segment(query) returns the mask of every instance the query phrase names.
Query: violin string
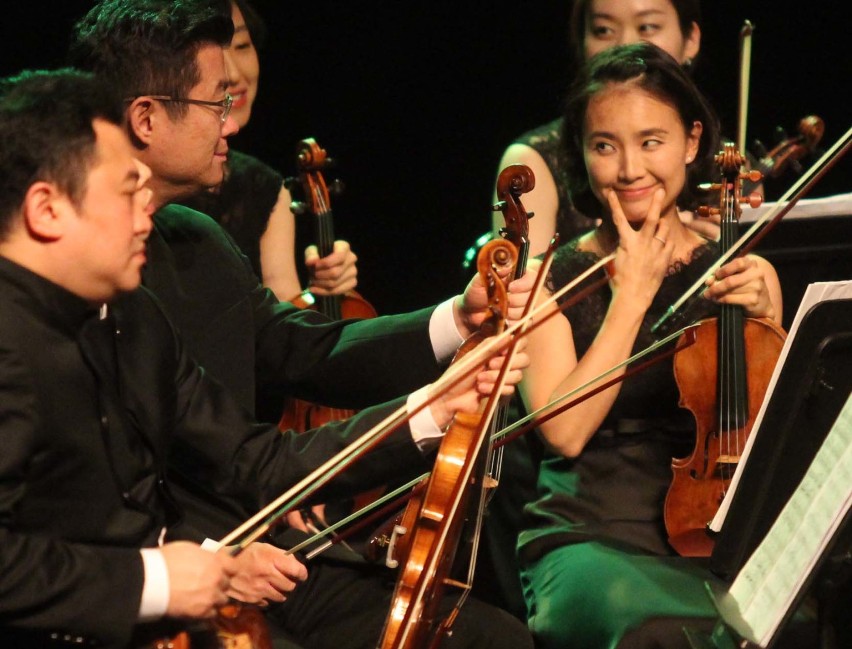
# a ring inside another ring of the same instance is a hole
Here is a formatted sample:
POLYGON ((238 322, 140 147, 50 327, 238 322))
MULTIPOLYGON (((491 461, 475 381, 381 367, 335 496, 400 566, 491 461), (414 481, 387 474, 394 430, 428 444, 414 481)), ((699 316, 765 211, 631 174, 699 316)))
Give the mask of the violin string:
MULTIPOLYGON (((334 532, 341 527, 360 517, 418 483, 432 473, 425 474, 390 493, 380 498, 334 524, 328 527, 291 549, 290 552, 295 552, 311 544, 317 540, 334 532)), ((551 245, 547 254, 542 262, 536 282, 524 311, 520 333, 523 334, 524 327, 530 323, 531 319, 526 319, 544 284, 544 279, 549 271, 555 245, 555 240, 551 245)), ((503 363, 507 368, 511 363, 511 358, 507 353, 507 360, 503 363)), ((312 551, 308 558, 314 557, 317 551, 312 551)), ((500 385, 494 392, 499 393, 500 385)), ((510 353, 514 353, 514 347, 510 353)))
MULTIPOLYGON (((520 329, 530 322, 527 334, 559 311, 554 311, 538 319, 558 300, 616 257, 614 253, 599 260, 537 307, 525 318, 520 319, 498 335, 487 338, 477 347, 447 369, 443 375, 431 385, 429 398, 408 412, 406 406, 402 406, 385 418, 339 453, 328 460, 219 541, 222 546, 227 546, 256 526, 264 531, 253 534, 251 538, 258 538, 291 508, 311 495, 327 483, 335 473, 344 469, 369 447, 378 443, 397 428, 429 405, 434 400, 466 378, 471 373, 477 370, 486 359, 505 348, 520 329)), ((248 543, 240 542, 239 549, 247 547, 248 543)), ((572 302, 568 301, 563 306, 568 306, 572 302)))
MULTIPOLYGON (((491 454, 494 452, 494 446, 489 442, 494 433, 492 424, 500 402, 500 396, 506 379, 506 375, 515 355, 518 340, 525 335, 530 324, 529 316, 542 291, 551 266, 556 247, 555 238, 550 244, 540 267, 521 317, 522 325, 506 352, 498 380, 486 407, 484 430, 489 441, 485 446, 485 470, 493 469, 491 454)), ((481 477, 479 496, 474 524, 473 539, 468 559, 467 583, 472 586, 485 510, 497 486, 496 482, 488 488, 481 477)), ((469 592, 468 588, 462 594, 455 608, 459 608, 464 602, 469 592)), ((499 481, 499 465, 496 471, 497 477, 491 474, 495 481, 499 481)), ((516 264, 522 260, 521 250, 517 250, 519 256, 516 260, 516 264)), ((499 451, 502 456, 502 447, 499 451)))
POLYGON ((850 147, 852 143, 852 127, 849 128, 778 200, 774 206, 752 224, 731 249, 723 255, 673 304, 653 326, 651 330, 656 331, 690 299, 702 288, 709 277, 747 244, 749 250, 761 239, 764 232, 758 232, 764 224, 771 220, 775 222, 789 212, 792 208, 850 147))

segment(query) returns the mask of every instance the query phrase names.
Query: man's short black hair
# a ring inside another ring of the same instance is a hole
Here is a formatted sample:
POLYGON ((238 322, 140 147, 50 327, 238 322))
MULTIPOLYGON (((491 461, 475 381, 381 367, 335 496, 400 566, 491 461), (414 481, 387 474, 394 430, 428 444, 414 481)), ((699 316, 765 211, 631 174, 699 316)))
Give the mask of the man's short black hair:
POLYGON ((76 205, 81 201, 86 189, 86 176, 94 160, 96 137, 92 122, 98 118, 120 126, 122 119, 121 101, 91 74, 71 69, 28 71, 0 80, 0 239, 7 235, 12 218, 19 212, 27 191, 37 181, 54 182, 76 205))
MULTIPOLYGON (((165 95, 184 98, 201 79, 196 62, 196 55, 201 45, 212 44, 227 47, 234 33, 229 0, 99 0, 75 26, 68 58, 72 65, 93 72, 113 87, 115 92, 126 99, 144 95, 165 95)), ((165 108, 173 115, 185 115, 187 108, 186 104, 168 103, 165 108)))

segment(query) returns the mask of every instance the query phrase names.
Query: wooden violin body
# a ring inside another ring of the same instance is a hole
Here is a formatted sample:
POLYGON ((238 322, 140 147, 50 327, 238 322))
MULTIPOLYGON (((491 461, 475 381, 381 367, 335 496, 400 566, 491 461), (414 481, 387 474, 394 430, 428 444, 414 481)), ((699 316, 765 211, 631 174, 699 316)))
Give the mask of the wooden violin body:
MULTIPOLYGON (((486 412, 494 412, 497 395, 493 395, 475 414, 457 414, 442 440, 434 466, 422 496, 418 494, 410 500, 398 529, 402 536, 395 545, 396 550, 404 559, 379 647, 383 649, 420 649, 425 646, 437 647, 448 632, 459 609, 460 603, 446 619, 438 619, 438 608, 445 588, 449 586, 460 591, 460 602, 467 596, 471 584, 451 578, 451 574, 473 489, 483 487, 485 464, 480 452, 490 450, 486 412)), ((478 335, 467 341, 456 355, 457 359, 475 347, 485 337, 499 333, 503 329, 508 300, 506 286, 489 270, 497 266, 514 267, 517 262, 517 249, 509 241, 495 240, 482 247, 478 264, 481 276, 487 276, 492 316, 485 321, 478 335)))
POLYGON ((738 379, 743 382, 745 403, 725 405, 726 397, 718 394, 719 376, 719 319, 713 318, 701 322, 696 331, 697 342, 677 353, 674 360, 674 375, 681 392, 680 406, 690 411, 696 420, 696 442, 692 455, 672 460, 673 480, 665 501, 664 514, 670 544, 681 556, 709 556, 713 542, 706 532, 706 527, 715 515, 727 490, 754 422, 784 343, 785 332, 767 319, 746 319, 743 326, 744 366, 749 370, 738 379), (720 402, 725 413, 736 413, 729 417, 720 417, 720 402))
POLYGON ((819 116, 809 115, 801 119, 797 127, 798 135, 784 139, 771 150, 760 157, 756 168, 766 177, 778 177, 789 167, 793 167, 797 173, 801 173, 801 168, 798 161, 805 156, 814 152, 825 132, 825 124, 819 116))
POLYGON ((442 627, 435 629, 440 595, 447 585, 466 590, 468 585, 449 579, 460 538, 472 475, 473 459, 481 446, 483 435, 476 430, 480 427, 480 416, 459 414, 442 442, 428 486, 422 498, 412 498, 402 518, 401 526, 405 531, 396 546, 396 551, 407 558, 400 574, 380 647, 384 649, 414 649, 427 646, 438 646, 443 635, 442 627))

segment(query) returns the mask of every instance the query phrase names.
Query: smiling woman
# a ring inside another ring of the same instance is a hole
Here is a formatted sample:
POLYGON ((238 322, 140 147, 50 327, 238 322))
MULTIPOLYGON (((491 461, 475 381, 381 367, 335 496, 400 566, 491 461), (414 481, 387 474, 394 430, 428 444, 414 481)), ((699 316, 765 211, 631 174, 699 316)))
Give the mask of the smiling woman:
MULTIPOLYGON (((608 289, 591 295, 561 316, 553 317, 529 335, 530 366, 522 382, 522 396, 529 410, 535 410, 596 378, 654 342, 650 327, 675 296, 701 276, 716 257, 717 245, 683 226, 676 208, 689 176, 714 157, 718 127, 708 105, 677 61, 653 44, 617 46, 590 59, 569 94, 564 121, 578 135, 567 142, 572 195, 587 196, 601 222, 596 229, 562 246, 555 254, 547 287, 553 292, 603 257, 615 253, 608 289)), ((528 507, 530 526, 520 534, 519 547, 530 626, 540 648, 579 647, 585 648, 687 646, 681 630, 685 618, 703 618, 710 624, 716 613, 704 591, 704 581, 712 578, 685 559, 672 556, 662 526, 663 500, 670 481, 670 458, 688 455, 692 445, 694 422, 680 410, 670 360, 605 390, 539 427, 547 447, 538 478, 539 500, 528 507)), ((747 315, 780 317, 780 288, 772 266, 757 257, 732 261, 718 272, 716 281, 690 316, 703 317, 716 312, 715 302, 748 302, 747 315)))
POLYGON ((260 71, 260 65, 256 47, 262 47, 265 40, 265 25, 251 5, 242 0, 231 0, 232 19, 234 24, 234 34, 229 48, 224 51, 229 77, 229 90, 234 99, 233 113, 241 130, 247 125, 251 116, 251 110, 257 95, 260 71))

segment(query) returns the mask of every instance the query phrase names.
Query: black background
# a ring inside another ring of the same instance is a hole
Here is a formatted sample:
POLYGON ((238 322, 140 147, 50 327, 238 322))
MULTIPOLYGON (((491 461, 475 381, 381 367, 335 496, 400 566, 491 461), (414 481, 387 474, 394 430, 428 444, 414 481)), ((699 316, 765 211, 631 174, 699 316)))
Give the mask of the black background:
MULTIPOLYGON (((462 256, 477 236, 490 228, 490 202, 499 158, 506 145, 519 133, 557 116, 568 74, 567 29, 569 2, 318 0, 310 3, 256 0, 271 33, 262 53, 261 87, 251 124, 232 141, 232 146, 254 154, 287 173, 293 172, 293 150, 298 139, 313 135, 338 162, 334 174, 346 183, 346 191, 334 200, 337 236, 349 239, 360 258, 360 291, 383 313, 405 310, 440 300, 463 287, 462 256)), ((718 0, 704 3, 703 40, 695 78, 720 113, 725 134, 736 135, 738 36, 744 18, 755 24, 748 138, 772 144, 776 125, 792 133, 801 117, 814 113, 826 120, 826 147, 850 126, 848 95, 852 69, 848 50, 850 14, 847 1, 779 2, 764 0, 718 0)), ((33 67, 54 67, 62 63, 70 26, 92 3, 78 0, 7 4, 2 21, 2 75, 33 67)), ((813 196, 852 191, 848 159, 823 179, 813 196)))

